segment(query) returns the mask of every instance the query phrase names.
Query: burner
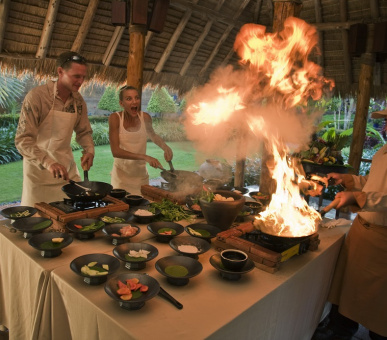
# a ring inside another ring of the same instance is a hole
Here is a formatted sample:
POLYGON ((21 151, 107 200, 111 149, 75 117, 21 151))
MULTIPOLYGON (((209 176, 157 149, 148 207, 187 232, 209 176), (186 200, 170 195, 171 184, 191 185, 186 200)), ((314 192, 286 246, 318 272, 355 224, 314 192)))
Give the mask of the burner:
POLYGON ((65 197, 63 201, 59 201, 48 203, 52 206, 66 213, 70 213, 74 212, 87 210, 106 206, 110 203, 105 201, 100 200, 100 201, 85 202, 77 201, 72 201, 74 200, 65 197))

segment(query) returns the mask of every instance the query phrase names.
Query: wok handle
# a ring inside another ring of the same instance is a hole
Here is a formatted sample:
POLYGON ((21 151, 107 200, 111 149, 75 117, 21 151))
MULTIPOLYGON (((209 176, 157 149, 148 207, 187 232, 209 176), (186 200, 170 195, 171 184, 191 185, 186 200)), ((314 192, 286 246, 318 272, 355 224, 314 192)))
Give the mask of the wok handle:
MULTIPOLYGON (((86 167, 83 167, 84 179, 84 181, 89 181, 88 175, 88 171, 86 167)), ((83 160, 84 154, 81 158, 81 162, 83 160)), ((85 153, 84 151, 83 154, 85 153)))
POLYGON ((183 305, 174 298, 167 292, 161 287, 160 288, 159 295, 167 300, 172 303, 175 307, 179 309, 183 309, 183 305))
POLYGON ((175 170, 173 166, 172 161, 168 161, 168 162, 170 169, 171 172, 175 172, 173 171, 175 170))

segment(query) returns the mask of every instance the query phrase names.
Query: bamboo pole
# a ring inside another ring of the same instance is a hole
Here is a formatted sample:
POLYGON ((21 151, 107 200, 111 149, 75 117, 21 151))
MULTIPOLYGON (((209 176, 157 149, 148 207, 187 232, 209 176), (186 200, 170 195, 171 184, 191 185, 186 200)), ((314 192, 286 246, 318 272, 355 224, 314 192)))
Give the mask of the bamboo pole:
POLYGON ((129 46, 129 52, 127 68, 127 85, 136 87, 141 95, 143 83, 143 69, 144 57, 145 45, 146 27, 142 25, 130 25, 129 30, 130 39, 129 46))

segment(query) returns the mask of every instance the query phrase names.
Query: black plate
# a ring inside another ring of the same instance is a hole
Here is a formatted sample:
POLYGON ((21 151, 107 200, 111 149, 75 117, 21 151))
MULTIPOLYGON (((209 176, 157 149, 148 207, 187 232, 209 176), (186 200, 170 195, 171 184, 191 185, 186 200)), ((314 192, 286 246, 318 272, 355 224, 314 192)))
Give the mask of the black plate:
POLYGON ((12 224, 13 227, 18 230, 24 233, 23 237, 27 238, 31 237, 34 234, 40 233, 44 230, 51 226, 53 222, 49 218, 39 217, 25 217, 27 218, 22 218, 14 221, 12 224), (34 229, 37 224, 43 222, 47 222, 47 226, 42 228, 36 229, 34 229))
POLYGON ((135 218, 138 223, 145 224, 150 223, 160 216, 161 214, 160 210, 156 210, 156 213, 150 216, 144 216, 136 215, 137 210, 149 210, 149 206, 146 206, 142 205, 140 206, 136 206, 132 211, 135 218))
POLYGON ((141 229, 137 226, 135 224, 129 223, 124 223, 120 224, 112 224, 105 226, 102 230, 106 236, 110 239, 111 239, 113 245, 123 244, 121 243, 129 242, 131 238, 135 236, 140 233, 141 229), (134 234, 130 236, 115 236, 111 234, 116 234, 120 235, 120 229, 131 224, 133 228, 137 229, 135 234, 134 234))
POLYGON ((164 221, 161 221, 157 222, 153 222, 148 225, 147 228, 152 234, 156 235, 156 240, 160 242, 167 243, 174 237, 179 235, 184 231, 184 227, 180 224, 173 222, 164 221), (172 235, 167 235, 159 234, 158 231, 163 228, 168 228, 172 229, 176 231, 176 234, 172 235))
POLYGON ((42 256, 49 258, 58 256, 62 253, 62 249, 66 247, 72 243, 73 239, 68 233, 54 232, 43 233, 34 235, 29 239, 28 243, 34 248, 40 251, 42 256), (49 242, 54 238, 63 238, 64 240, 60 243, 55 243, 55 247, 49 248, 42 247, 42 243, 49 242))
POLYGON ((240 194, 244 195, 248 193, 249 191, 249 189, 245 187, 233 187, 231 191, 232 191, 236 192, 237 190, 240 194))
POLYGON ((195 223, 189 225, 185 227, 185 231, 190 235, 194 237, 205 239, 205 240, 209 241, 213 238, 220 232, 221 232, 221 229, 215 226, 209 224, 201 223, 195 223), (206 231, 211 235, 207 236, 200 236, 195 234, 191 232, 188 228, 190 228, 194 230, 194 231, 199 230, 204 230, 206 231))
POLYGON ((105 225, 105 223, 101 224, 101 226, 94 230, 91 230, 83 231, 73 225, 77 225, 86 226, 94 223, 103 222, 98 219, 95 219, 87 218, 85 219, 78 219, 68 222, 67 221, 66 227, 68 230, 74 233, 76 238, 81 239, 90 239, 94 237, 96 232, 102 229, 105 225))
POLYGON ((210 257, 210 262, 213 267, 219 271, 222 278, 233 281, 241 279, 241 275, 249 272, 254 269, 255 266, 253 261, 251 259, 247 259, 247 261, 244 267, 239 271, 233 271, 225 269, 225 268, 222 263, 221 260, 220 254, 215 254, 210 257))
POLYGON ((208 251, 211 247, 209 243, 205 240, 204 239, 191 236, 184 236, 180 237, 171 239, 169 243, 170 247, 180 254, 191 257, 197 259, 199 255, 204 253, 208 251), (184 246, 185 245, 189 245, 193 246, 197 248, 197 252, 193 253, 187 252, 185 252, 179 249, 180 246, 184 246))
POLYGON ((110 255, 106 254, 97 253, 95 254, 89 254, 81 256, 75 259, 70 263, 70 267, 76 274, 80 275, 87 284, 93 285, 97 285, 107 281, 107 276, 112 274, 118 270, 120 266, 120 261, 114 257, 110 255), (88 265, 91 262, 97 262, 98 266, 102 267, 103 264, 107 264, 109 267, 108 274, 100 276, 90 276, 82 273, 81 269, 84 265, 88 265))
POLYGON ((264 206, 269 204, 270 202, 270 200, 269 195, 260 195, 259 191, 251 191, 253 192, 249 192, 249 196, 254 199, 254 200, 263 204, 264 206))
POLYGON ((167 277, 167 281, 173 285, 181 286, 186 285, 189 281, 189 279, 197 275, 202 271, 203 267, 201 263, 195 259, 185 256, 169 256, 159 259, 155 264, 155 268, 163 275, 167 277), (165 270, 168 266, 173 266, 175 265, 184 266, 188 270, 188 274, 182 277, 178 277, 172 276, 166 273, 165 270))
POLYGON ((126 223, 134 219, 133 215, 131 213, 123 211, 119 211, 115 212, 109 212, 102 214, 99 216, 97 217, 101 220, 106 224, 107 224, 116 223, 114 224, 121 223, 126 223), (103 219, 106 215, 106 217, 115 218, 119 218, 123 219, 123 221, 113 222, 108 222, 103 220, 103 219))
POLYGON ((146 267, 146 262, 147 262, 155 258, 158 254, 158 249, 152 245, 145 243, 126 243, 118 246, 113 249, 113 253, 116 257, 122 261, 126 262, 125 268, 132 270, 138 270, 142 269, 146 267), (146 250, 150 252, 147 256, 147 258, 129 259, 125 257, 129 252, 131 250, 139 251, 142 250, 146 250))
POLYGON ((34 215, 35 213, 36 215, 37 210, 36 208, 28 206, 14 206, 16 207, 11 207, 4 209, 0 211, 0 214, 6 218, 16 220, 23 218, 29 217, 34 215), (26 211, 27 209, 29 212, 27 216, 23 216, 19 217, 15 216, 10 216, 13 214, 21 213, 26 211))
POLYGON ((264 210, 264 207, 262 203, 258 201, 246 201, 245 204, 245 206, 249 207, 251 210, 253 215, 257 215, 264 210))
POLYGON ((145 304, 145 302, 149 300, 158 294, 160 290, 160 286, 157 280, 150 276, 146 274, 128 273, 124 273, 113 277, 109 279, 106 283, 104 287, 106 293, 114 300, 118 302, 120 307, 125 309, 132 310, 136 310, 142 308, 145 304), (142 294, 140 297, 126 301, 122 300, 117 292, 118 286, 118 279, 125 284, 127 279, 131 279, 133 278, 137 278, 141 284, 146 285, 149 287, 148 291, 142 294))

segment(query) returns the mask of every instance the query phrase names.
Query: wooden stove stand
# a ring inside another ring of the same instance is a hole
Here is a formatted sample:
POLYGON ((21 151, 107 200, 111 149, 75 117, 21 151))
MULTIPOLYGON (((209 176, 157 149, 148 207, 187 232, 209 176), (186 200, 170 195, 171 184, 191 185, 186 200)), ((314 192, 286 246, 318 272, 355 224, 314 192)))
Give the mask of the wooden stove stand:
MULTIPOLYGON (((247 253, 250 259, 254 261, 256 267, 270 273, 274 273, 280 269, 280 264, 296 254, 293 252, 296 246, 295 246, 286 251, 279 253, 268 249, 247 240, 241 238, 242 235, 254 231, 253 221, 249 221, 240 225, 219 233, 216 238, 212 243, 217 251, 221 251, 225 249, 238 249, 247 253)), ((309 239, 309 243, 308 250, 312 251, 317 250, 320 241, 316 232, 309 239)))

